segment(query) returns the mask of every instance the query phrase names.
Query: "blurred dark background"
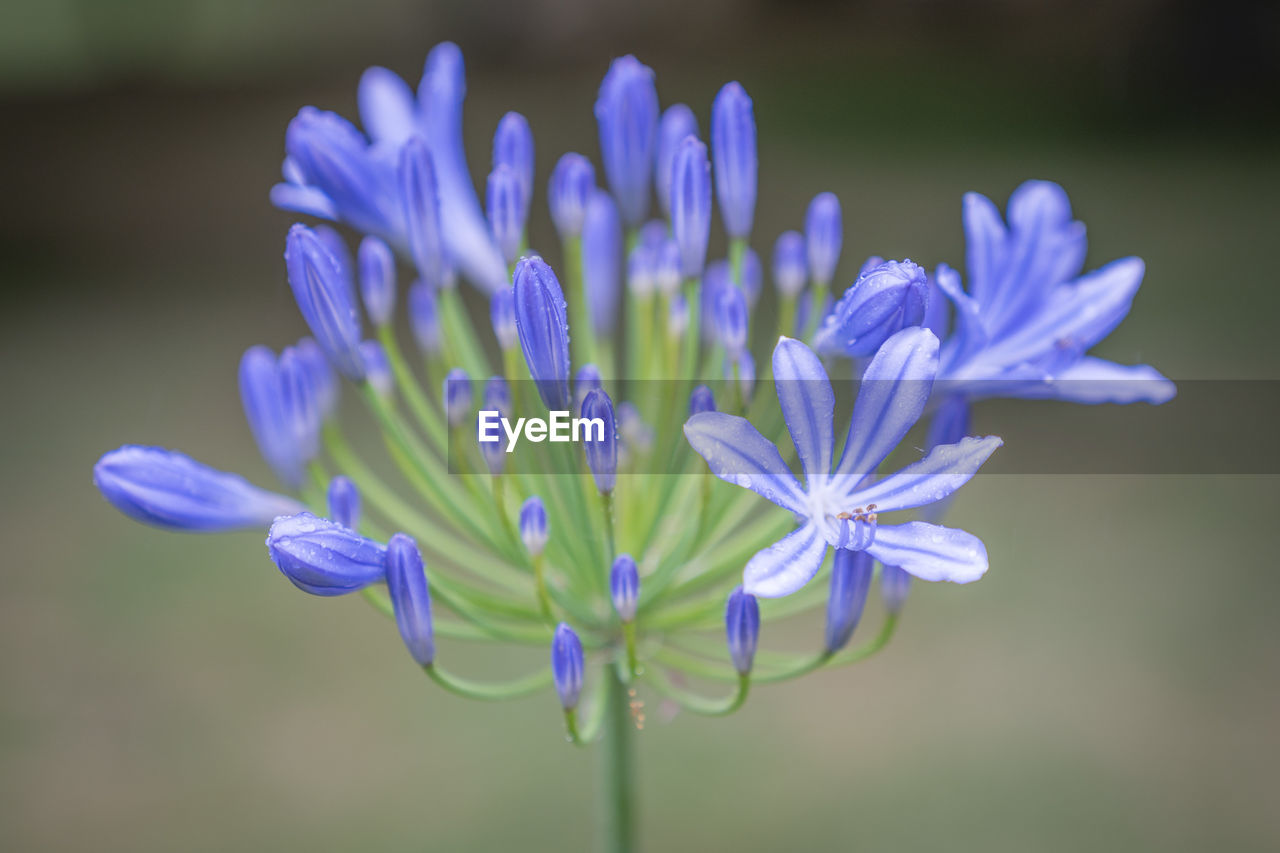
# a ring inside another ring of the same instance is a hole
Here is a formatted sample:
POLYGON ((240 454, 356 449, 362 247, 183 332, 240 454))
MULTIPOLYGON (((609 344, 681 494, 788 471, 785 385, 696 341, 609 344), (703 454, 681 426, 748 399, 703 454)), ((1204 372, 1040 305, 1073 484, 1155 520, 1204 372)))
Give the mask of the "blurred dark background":
MULTIPOLYGON (((320 601, 295 593, 265 560, 259 535, 195 538, 152 532, 119 518, 91 489, 90 468, 99 454, 124 442, 164 444, 270 483, 239 412, 234 364, 250 343, 284 344, 303 332, 284 281, 281 251, 290 216, 268 206, 288 119, 307 102, 353 114, 359 71, 382 63, 415 81, 428 48, 455 39, 468 58, 467 136, 478 177, 496 121, 509 108, 528 115, 539 147, 533 242, 550 242, 543 189, 551 163, 566 149, 598 157, 590 105, 611 56, 632 51, 656 70, 662 102, 688 101, 706 128, 711 98, 725 80, 740 79, 754 98, 762 151, 756 249, 801 221, 808 198, 824 189, 841 195, 847 228, 843 275, 868 255, 961 261, 960 195, 976 189, 1001 202, 1026 177, 1062 182, 1090 230, 1090 266, 1135 253, 1149 266, 1133 315, 1100 351, 1122 362, 1149 361, 1176 379, 1280 379, 1275 341, 1280 52, 1275 2, 732 2, 539 0, 523 3, 294 0, 3 0, 0 4, 0 279, 3 283, 5 582, 0 611, 0 848, 11 850, 436 849, 582 849, 589 842, 593 755, 565 747, 551 697, 481 708, 441 694, 413 672, 393 630, 355 601, 320 601)), ((1161 475, 989 476, 968 487, 951 521, 983 534, 994 559, 989 577, 968 588, 917 585, 898 639, 873 662, 759 692, 727 722, 678 717, 639 738, 644 838, 649 849, 1270 850, 1280 848, 1280 704, 1274 477, 1161 475)), ((461 669, 502 670, 485 649, 446 647, 461 669)), ((804 648, 817 623, 770 627, 769 642, 804 648)), ((1096 424, 1154 423, 1150 409, 1087 411, 1096 424)), ((977 431, 999 431, 1010 406, 979 412, 977 431)))

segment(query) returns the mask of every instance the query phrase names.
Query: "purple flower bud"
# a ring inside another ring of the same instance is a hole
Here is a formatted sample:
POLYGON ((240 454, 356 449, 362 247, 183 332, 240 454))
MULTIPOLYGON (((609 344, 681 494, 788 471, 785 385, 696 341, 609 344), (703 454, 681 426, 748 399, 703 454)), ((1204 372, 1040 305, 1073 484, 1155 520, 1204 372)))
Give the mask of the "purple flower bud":
POLYGON ((574 376, 573 387, 573 413, 577 414, 581 412, 582 404, 590 391, 603 387, 602 376, 597 366, 593 364, 582 365, 574 376))
POLYGON ((654 249, 642 241, 631 250, 627 260, 627 289, 638 296, 644 296, 650 294, 655 290, 657 273, 656 267, 657 259, 654 249))
POLYGON ((392 395, 394 388, 394 380, 390 363, 385 351, 380 342, 371 339, 361 342, 360 351, 365 363, 367 374, 367 381, 379 395, 386 397, 392 395))
POLYGON ((725 615, 726 634, 730 657, 735 668, 740 675, 748 675, 752 668, 759 635, 759 607, 756 597, 744 592, 741 586, 737 586, 730 594, 727 601, 725 615))
POLYGON ((673 339, 682 339, 688 330, 689 318, 688 304, 683 294, 677 293, 671 296, 668 320, 668 332, 673 339))
POLYGON ((277 360, 272 351, 264 346, 253 346, 243 354, 239 369, 239 388, 244 411, 252 433, 263 457, 283 483, 292 488, 300 487, 304 477, 304 462, 297 446, 293 423, 286 405, 281 374, 277 360))
POLYGON ((290 347, 282 352, 279 361, 280 390, 286 420, 294 447, 294 452, 302 464, 315 458, 319 451, 319 439, 322 417, 312 369, 305 357, 297 349, 290 347))
POLYGON ((434 640, 430 596, 421 553, 414 539, 402 533, 396 533, 389 541, 385 551, 385 569, 387 586, 392 603, 399 632, 412 657, 419 665, 426 666, 432 663, 434 656, 434 640))
POLYGON ((701 275, 705 263, 711 222, 711 178, 706 146, 693 135, 682 140, 671 171, 670 212, 673 233, 679 250, 680 273, 683 278, 693 278, 701 275))
POLYGON ((704 273, 700 295, 700 331, 704 340, 717 340, 719 334, 717 324, 717 307, 721 290, 732 285, 731 269, 727 260, 719 259, 708 264, 704 273))
POLYGON ((732 379, 735 366, 737 371, 740 395, 743 401, 750 401, 753 395, 756 378, 755 362, 750 350, 744 348, 738 353, 736 358, 726 362, 724 378, 727 382, 732 379))
POLYGON ((368 316, 375 326, 384 326, 390 322, 394 308, 396 292, 396 268, 392 252, 385 242, 375 236, 368 236, 361 242, 358 252, 358 262, 361 293, 368 316))
POLYGON ((887 611, 891 614, 898 614, 904 605, 910 589, 911 581, 911 575, 901 568, 888 566, 882 566, 880 585, 881 596, 887 611))
POLYGON ((712 105, 711 138, 714 158, 717 195, 726 231, 731 238, 747 238, 752 228, 757 190, 757 160, 756 129, 751 99, 739 83, 731 81, 721 89, 712 105))
POLYGON ((291 498, 258 488, 240 476, 208 467, 181 453, 161 448, 127 445, 103 455, 94 467, 94 485, 116 509, 135 520, 166 529, 191 532, 218 532, 265 527, 276 517, 301 511, 302 506, 291 498))
POLYGON ((569 353, 569 334, 565 300, 559 282, 551 268, 540 257, 526 257, 517 262, 514 279, 515 304, 517 327, 524 357, 543 401, 549 410, 568 411, 570 401, 568 383, 570 370, 569 353))
POLYGON ((874 559, 865 551, 852 551, 836 548, 832 572, 825 630, 825 648, 828 653, 834 653, 845 646, 855 630, 864 608, 873 573, 874 559))
POLYGON ((590 320, 593 329, 597 335, 605 336, 612 332, 616 322, 621 282, 622 228, 617 209, 611 196, 602 190, 593 190, 587 204, 582 230, 582 246, 584 285, 590 320))
POLYGON ((588 201, 592 192, 596 189, 594 168, 584 155, 570 152, 562 156, 553 171, 549 184, 548 193, 551 215, 557 231, 563 242, 581 234, 588 201))
POLYGON ((811 201, 806 214, 805 235, 809 275, 814 282, 826 286, 832 281, 839 258, 842 244, 842 216, 839 201, 833 193, 825 192, 818 195, 811 201))
POLYGON ((698 124, 693 112, 686 104, 678 103, 670 106, 662 113, 659 129, 656 160, 655 185, 663 213, 670 219, 672 211, 670 201, 673 170, 679 148, 686 137, 698 135, 698 124))
POLYGON ((589 424, 585 427, 584 448, 587 463, 601 494, 610 494, 616 485, 617 458, 617 432, 613 404, 604 389, 592 389, 584 398, 581 409, 581 417, 590 421, 599 419, 602 423, 602 430, 589 424))
POLYGON ((271 526, 266 542, 271 558, 289 580, 305 591, 320 596, 333 596, 355 591, 385 578, 386 549, 381 544, 361 536, 346 526, 304 512, 277 518, 271 526))
POLYGON ((748 315, 745 296, 740 288, 731 285, 719 288, 716 305, 716 326, 719 339, 730 355, 735 355, 745 349, 747 337, 748 315))
POLYGON ((549 538, 548 519, 545 507, 541 499, 535 495, 527 499, 521 507, 518 524, 520 537, 524 545, 531 555, 536 556, 541 554, 549 538))
POLYGON ((339 393, 338 379, 327 359, 315 340, 309 337, 305 337, 299 340, 295 348, 307 367, 310 374, 312 387, 318 409, 322 420, 327 420, 336 410, 339 393))
POLYGON ((497 127, 493 142, 492 166, 494 170, 503 165, 509 167, 518 179, 521 190, 520 197, 522 204, 519 219, 521 223, 527 222, 532 196, 535 162, 533 137, 527 120, 521 113, 509 112, 502 117, 497 127))
POLYGON ((364 380, 364 368, 360 358, 361 323, 352 296, 354 289, 349 276, 345 276, 338 262, 312 230, 300 224, 295 224, 288 233, 285 256, 289 282, 299 308, 313 335, 332 366, 342 375, 356 382, 364 380))
POLYGON ((445 405, 446 419, 451 427, 458 427, 465 423, 472 411, 473 403, 473 391, 470 377, 463 368, 454 368, 448 372, 443 384, 443 398, 445 405))
MULTIPOLYGON (((331 253, 341 272, 342 280, 350 286, 354 286, 352 259, 349 247, 344 237, 334 228, 324 224, 312 225, 312 231, 325 247, 331 253)), ((358 294, 352 289, 351 298, 354 303, 358 300, 358 294)))
POLYGON ((580 639, 570 626, 562 622, 556 627, 551 648, 551 664, 554 684, 564 710, 572 710, 577 706, 583 683, 584 669, 583 651, 580 639))
POLYGON ((397 213, 385 203, 376 189, 382 184, 378 181, 377 166, 363 134, 348 121, 335 113, 308 106, 302 108, 287 127, 285 145, 291 168, 304 185, 321 192, 333 216, 340 213, 343 220, 360 231, 386 233, 397 213))
POLYGON ((618 556, 612 566, 610 574, 610 592, 613 605, 619 617, 624 623, 633 621, 636 615, 640 584, 636 562, 630 554, 625 553, 618 556))
POLYGON ((361 504, 359 492, 353 481, 343 475, 336 475, 331 479, 327 492, 327 497, 330 519, 336 523, 353 530, 358 529, 359 523, 361 504))
POLYGON ((690 396, 689 407, 689 417, 705 412, 712 412, 716 411, 716 407, 713 392, 707 385, 698 385, 693 391, 690 396))
MULTIPOLYGON (((512 398, 509 386, 502 376, 492 376, 486 382, 482 398, 481 411, 497 411, 504 417, 510 417, 512 413, 512 398)), ((482 456, 490 473, 495 476, 502 473, 505 465, 506 452, 502 442, 479 442, 482 456)))
POLYGON ((510 288, 505 288, 495 292, 492 297, 490 305, 491 321, 495 335, 502 350, 506 351, 519 344, 519 339, 516 321, 514 297, 514 290, 510 288))
POLYGON ((887 338, 906 327, 919 325, 923 321, 928 294, 928 279, 924 270, 910 261, 899 262, 889 261, 864 272, 846 292, 829 315, 825 317, 813 340, 815 351, 825 355, 841 355, 858 358, 873 356, 887 338))
POLYGON ((433 288, 422 281, 416 281, 409 289, 408 302, 410 326, 419 349, 428 356, 435 356, 441 351, 442 341, 436 296, 433 288))
POLYGON ((610 190, 617 201, 623 221, 631 226, 638 225, 647 216, 651 180, 654 167, 659 108, 653 72, 631 55, 614 60, 601 85, 595 107, 603 163, 610 190))
POLYGON ((779 293, 785 296, 794 297, 803 290, 807 277, 806 243, 803 237, 798 231, 785 231, 779 236, 774 246, 773 261, 773 278, 779 293))
POLYGON ((524 232, 526 206, 523 199, 523 188, 517 175, 509 166, 503 164, 495 167, 489 175, 487 185, 487 212, 493 235, 506 263, 511 265, 517 259, 524 232))
POLYGON ((400 151, 397 176, 402 212, 408 238, 409 251, 421 279, 429 285, 435 287, 442 286, 446 280, 446 270, 449 266, 445 253, 442 231, 440 196, 435 167, 426 142, 416 135, 408 141, 400 151))
POLYGON ((654 285, 658 291, 670 297, 675 295, 679 290, 682 279, 680 264, 680 248, 674 240, 666 239, 659 244, 654 255, 655 260, 654 269, 654 285))

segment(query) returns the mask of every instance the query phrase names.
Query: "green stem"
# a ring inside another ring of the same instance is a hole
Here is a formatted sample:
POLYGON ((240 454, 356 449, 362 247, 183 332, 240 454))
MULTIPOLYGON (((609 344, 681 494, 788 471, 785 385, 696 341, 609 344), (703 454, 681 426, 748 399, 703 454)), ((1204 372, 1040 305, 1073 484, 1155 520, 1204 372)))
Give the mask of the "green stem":
POLYGON ((436 664, 428 664, 422 668, 430 678, 447 690, 465 698, 487 701, 495 701, 526 696, 543 689, 552 683, 550 670, 546 669, 525 677, 506 682, 479 682, 459 677, 442 670, 436 664))
POLYGON ((601 743, 601 778, 598 790, 601 840, 600 849, 614 853, 630 853, 635 847, 634 831, 635 825, 635 787, 633 781, 631 730, 633 725, 630 714, 628 690, 614 666, 608 665, 602 675, 607 681, 607 708, 605 713, 601 743))

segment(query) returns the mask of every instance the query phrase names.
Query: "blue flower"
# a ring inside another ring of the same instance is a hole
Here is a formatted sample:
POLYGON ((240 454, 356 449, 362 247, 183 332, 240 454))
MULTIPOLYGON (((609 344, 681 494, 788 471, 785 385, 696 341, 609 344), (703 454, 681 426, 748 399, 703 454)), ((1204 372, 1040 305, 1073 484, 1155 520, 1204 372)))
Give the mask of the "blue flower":
POLYGON ((773 257, 773 274, 775 285, 782 295, 794 297, 802 291, 808 277, 805 239, 798 231, 786 231, 781 234, 775 243, 773 257))
POLYGON ((873 558, 865 551, 853 551, 839 548, 834 554, 825 628, 825 651, 832 654, 845 646, 856 628, 863 611, 873 574, 873 558))
POLYGON ((396 269, 393 253, 384 241, 374 236, 367 236, 361 241, 357 255, 361 295, 369 318, 375 326, 384 326, 390 322, 394 308, 396 295, 396 269))
POLYGON ((519 218, 523 224, 528 218, 532 197, 535 165, 534 142, 528 121, 522 114, 513 111, 505 114, 499 122, 493 140, 492 167, 495 171, 501 165, 511 169, 520 184, 522 205, 519 218))
POLYGON ((732 662, 739 675, 748 675, 752 669, 758 642, 760 622, 759 605, 756 597, 744 591, 743 586, 738 586, 730 594, 726 603, 725 620, 727 644, 732 662))
POLYGON ((1009 200, 1007 225, 992 202, 973 192, 964 197, 964 217, 967 247, 968 291, 962 288, 959 275, 946 265, 938 267, 936 285, 955 307, 955 329, 942 348, 938 378, 945 383, 945 393, 958 394, 970 400, 986 397, 1048 398, 1087 403, 1166 402, 1177 392, 1173 384, 1149 365, 1127 366, 1084 354, 1108 335, 1127 315, 1145 272, 1142 260, 1130 256, 1081 276, 1086 248, 1084 224, 1073 220, 1067 195, 1057 184, 1031 180, 1018 187, 1009 200))
POLYGON ((603 190, 593 189, 589 195, 582 226, 582 258, 585 295, 591 326, 597 335, 605 336, 611 333, 616 323, 621 285, 622 228, 617 208, 611 196, 603 190))
POLYGON ((714 307, 715 324, 718 337, 730 356, 735 357, 745 349, 748 335, 748 312, 745 295, 738 287, 731 284, 719 288, 714 307))
POLYGON ((842 216, 840 204, 836 196, 828 191, 814 197, 807 209, 805 227, 805 236, 810 279, 817 284, 824 287, 832 281, 840 255, 842 244, 842 216))
POLYGON ((648 211, 651 182, 655 165, 655 148, 659 117, 659 104, 652 70, 638 61, 634 56, 628 55, 614 60, 601 85, 595 107, 603 163, 610 190, 617 201, 623 221, 629 226, 635 226, 644 221, 648 211))
POLYGON ((581 235, 588 200, 592 191, 596 189, 594 169, 586 156, 571 152, 563 155, 556 164, 549 181, 548 190, 548 202, 553 221, 562 242, 581 235))
POLYGON ((473 408, 473 391, 470 377, 463 368, 454 368, 449 371, 444 380, 443 391, 444 408, 447 421, 451 427, 458 427, 465 423, 473 408))
POLYGON ((609 495, 615 488, 618 459, 617 430, 613 404, 608 395, 602 388, 595 388, 586 394, 580 410, 583 419, 603 421, 602 435, 598 437, 591 428, 587 426, 584 440, 584 449, 587 463, 600 493, 609 495))
MULTIPOLYGON (((512 398, 510 388, 506 380, 501 376, 491 376, 486 383, 483 392, 481 410, 500 412, 503 417, 512 417, 512 398)), ((479 447, 487 468, 492 475, 498 475, 503 472, 507 455, 501 442, 480 442, 479 447)))
POLYGON ((524 232, 527 209, 523 196, 524 190, 520 178, 510 166, 501 163, 490 172, 487 184, 487 207, 490 224, 496 241, 506 263, 511 264, 517 259, 524 232))
POLYGON ((568 411, 570 401, 568 383, 570 371, 568 325, 564 295, 554 271, 539 257, 524 257, 517 263, 514 276, 516 322, 523 353, 531 375, 542 399, 549 410, 568 411))
POLYGON ((910 589, 911 575, 902 569, 892 566, 884 565, 882 569, 880 582, 881 596, 886 609, 891 614, 898 614, 904 605, 910 589))
POLYGON ((447 218, 440 195, 436 168, 426 142, 419 136, 412 136, 400 150, 397 173, 397 184, 405 231, 405 242, 422 281, 435 288, 445 285, 451 264, 446 252, 442 222, 447 218))
POLYGON ((266 542, 271 559, 292 583, 307 592, 322 596, 335 596, 355 591, 385 578, 386 548, 379 543, 361 536, 347 526, 303 512, 278 518, 272 523, 266 542))
POLYGON ((289 282, 299 308, 317 342, 334 368, 345 377, 358 382, 364 380, 364 368, 359 352, 361 337, 361 323, 354 300, 354 289, 349 269, 344 269, 312 230, 301 224, 295 224, 288 232, 285 257, 289 282))
POLYGON ((686 137, 699 135, 697 120, 689 105, 677 103, 668 107, 662 114, 659 127, 655 170, 655 184, 661 208, 665 216, 670 220, 672 212, 670 199, 672 182, 673 168, 679 148, 686 137))
POLYGON ((697 385, 691 393, 689 404, 689 417, 704 412, 713 412, 717 411, 713 392, 707 385, 697 385))
POLYGON ((711 141, 715 166, 715 181, 722 219, 729 237, 743 239, 749 236, 753 222, 757 190, 757 162, 756 129, 751 100, 739 82, 731 82, 722 87, 714 100, 712 108, 711 141))
POLYGON ((402 533, 397 533, 391 537, 385 550, 385 570, 387 586, 399 632, 410 654, 419 665, 426 666, 433 662, 435 651, 430 597, 421 553, 414 539, 402 533))
POLYGON ((616 558, 610 572, 610 596, 616 612, 622 622, 629 622, 635 619, 639 594, 640 584, 636 562, 630 554, 623 553, 616 558))
POLYGON ((166 529, 191 532, 216 532, 267 527, 277 516, 299 512, 303 507, 292 498, 257 488, 238 475, 211 468, 179 452, 156 447, 127 445, 103 455, 94 467, 94 484, 116 509, 135 520, 166 529))
POLYGON ((519 339, 515 316, 514 293, 513 289, 509 287, 497 291, 492 295, 490 303, 490 317, 493 330, 500 347, 504 352, 518 345, 519 339))
POLYGON ((700 276, 705 264, 711 221, 711 178, 706 146, 694 136, 688 136, 680 143, 671 170, 670 211, 672 232, 679 251, 679 272, 682 277, 691 279, 700 276))
POLYGON ((283 483, 296 490, 304 479, 304 464, 296 438, 291 408, 286 401, 280 367, 276 357, 269 348, 260 345, 249 348, 242 357, 238 374, 239 387, 244 411, 252 433, 263 457, 283 483))
POLYGON ((418 281, 411 285, 408 295, 408 306, 410 327, 416 343, 421 351, 427 355, 437 355, 442 349, 442 340, 437 302, 434 288, 422 281, 418 281))
POLYGON ((754 491, 797 515, 798 530, 755 555, 744 569, 745 590, 766 597, 786 596, 804 586, 819 570, 828 547, 865 550, 882 563, 897 566, 922 579, 967 582, 980 578, 988 566, 983 542, 968 533, 921 522, 878 525, 878 514, 925 506, 947 497, 966 483, 1001 442, 998 437, 972 438, 936 448, 922 460, 877 480, 874 472, 922 414, 937 368, 938 341, 930 331, 914 326, 891 337, 870 361, 860 384, 843 456, 833 468, 835 399, 826 373, 816 355, 802 343, 783 336, 774 351, 773 368, 779 402, 806 478, 803 488, 785 464, 777 448, 743 418, 721 413, 703 413, 690 418, 683 429, 690 443, 718 477, 754 491))
POLYGON ((336 475, 331 479, 327 492, 327 501, 331 520, 353 530, 358 529, 361 504, 359 491, 354 482, 344 475, 336 475))
POLYGON ((575 414, 580 414, 587 394, 591 391, 603 387, 603 379, 598 367, 593 364, 585 364, 575 374, 573 380, 573 407, 571 411, 575 414))
POLYGON ((394 379, 391 366, 385 350, 379 340, 369 339, 362 342, 360 346, 360 353, 365 365, 367 382, 379 394, 385 397, 392 395, 394 388, 394 379))
POLYGON ((518 524, 521 541, 532 556, 537 556, 541 554, 549 538, 548 518, 544 504, 540 497, 535 495, 528 498, 521 507, 518 524))
POLYGON ((863 358, 872 355, 888 337, 905 327, 920 325, 924 319, 929 292, 928 278, 923 269, 908 260, 900 263, 895 261, 882 262, 861 273, 822 322, 813 339, 814 350, 822 354, 863 358))
POLYGON ((579 637, 570 626, 562 622, 557 627, 554 633, 551 649, 551 664, 554 684, 564 710, 571 710, 577 706, 583 684, 584 666, 583 650, 579 637))

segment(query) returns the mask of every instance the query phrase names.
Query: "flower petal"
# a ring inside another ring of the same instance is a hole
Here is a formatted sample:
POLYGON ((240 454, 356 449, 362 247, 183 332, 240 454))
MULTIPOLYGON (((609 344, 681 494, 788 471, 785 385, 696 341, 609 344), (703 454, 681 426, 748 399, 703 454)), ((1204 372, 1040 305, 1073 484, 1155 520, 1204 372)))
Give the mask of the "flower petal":
POLYGON ((929 397, 938 365, 939 342, 932 332, 922 327, 912 327, 899 332, 887 340, 870 362, 860 384, 844 452, 835 473, 840 477, 860 480, 873 472, 919 418, 929 397))
POLYGON ((874 504, 878 513, 920 507, 943 500, 963 486, 1003 442, 999 437, 989 436, 984 438, 968 437, 955 444, 940 445, 932 450, 925 458, 886 477, 868 488, 859 490, 849 496, 850 503, 862 506, 874 504))
POLYGON ((813 490, 825 480, 831 470, 834 450, 834 416, 835 398, 827 374, 817 356, 802 342, 783 336, 779 340, 773 355, 773 367, 776 392, 787 427, 801 462, 809 492, 813 490))
POLYGON ((785 596, 797 591, 816 575, 821 566, 826 553, 827 543, 814 524, 806 524, 774 544, 762 550, 752 557, 744 569, 744 590, 748 593, 760 597, 771 598, 785 596))
POLYGON ((1122 365, 1099 358, 1086 356, 1060 372, 1051 380, 1033 385, 1018 386, 1019 393, 1004 396, 1053 399, 1089 404, 1144 402, 1161 405, 1176 396, 1176 384, 1148 365, 1122 365))
POLYGON ((988 569, 987 551, 981 540, 966 531, 917 521, 899 525, 881 525, 877 529, 874 541, 866 550, 884 565, 897 567, 922 580, 966 583, 979 579, 988 569))
POLYGON ((752 490, 774 503, 795 513, 807 515, 806 497, 798 482, 781 457, 776 446, 759 433, 746 419, 718 412, 703 412, 691 417, 684 426, 684 433, 690 444, 706 461, 712 472, 721 479, 752 490))
POLYGON ((361 122, 369 138, 376 143, 385 143, 397 149, 412 136, 417 128, 416 104, 413 90, 398 74, 386 68, 375 66, 367 69, 362 75, 358 85, 357 98, 361 122))
POLYGON ((335 206, 326 194, 317 188, 291 183, 277 183, 271 189, 269 195, 271 203, 278 208, 314 216, 336 222, 338 216, 335 206))

